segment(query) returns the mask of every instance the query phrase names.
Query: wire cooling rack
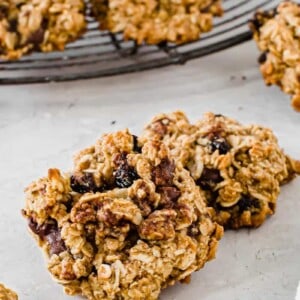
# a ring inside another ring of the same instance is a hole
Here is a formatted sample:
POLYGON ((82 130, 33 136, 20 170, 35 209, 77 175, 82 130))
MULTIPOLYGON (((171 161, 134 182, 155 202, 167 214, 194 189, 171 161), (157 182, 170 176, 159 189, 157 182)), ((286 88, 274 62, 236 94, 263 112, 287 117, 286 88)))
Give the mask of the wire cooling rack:
POLYGON ((88 31, 81 39, 69 45, 64 52, 44 53, 36 53, 13 62, 0 61, 0 85, 65 81, 93 78, 141 71, 173 64, 183 64, 189 60, 216 52, 246 41, 252 38, 247 23, 257 9, 270 9, 281 1, 271 0, 223 0, 225 12, 223 17, 215 19, 214 29, 209 33, 203 34, 200 40, 184 45, 165 44, 157 46, 144 45, 137 47, 133 41, 124 41, 121 34, 112 34, 98 30, 98 23, 92 19, 88 19, 88 31))

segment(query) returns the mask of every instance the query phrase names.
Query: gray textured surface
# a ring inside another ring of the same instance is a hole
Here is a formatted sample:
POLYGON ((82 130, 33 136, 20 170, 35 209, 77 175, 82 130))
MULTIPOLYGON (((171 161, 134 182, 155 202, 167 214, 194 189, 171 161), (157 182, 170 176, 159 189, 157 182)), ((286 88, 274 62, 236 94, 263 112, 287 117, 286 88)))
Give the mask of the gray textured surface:
MULTIPOLYGON (((18 292, 21 300, 62 300, 70 298, 63 294, 62 288, 51 280, 46 270, 44 261, 40 251, 27 232, 25 223, 20 214, 24 199, 23 188, 34 179, 44 175, 49 167, 70 168, 72 154, 77 150, 93 143, 98 136, 105 132, 128 127, 134 132, 139 133, 142 125, 155 113, 183 109, 193 121, 207 111, 219 112, 236 118, 245 123, 255 122, 272 127, 279 138, 281 146, 291 155, 300 158, 299 132, 300 126, 300 114, 295 113, 289 106, 289 99, 275 87, 269 88, 264 86, 256 64, 257 51, 251 42, 233 49, 191 62, 184 66, 171 67, 147 72, 97 80, 59 84, 10 87, 0 87, 0 184, 0 197, 2 205, 0 212, 0 280, 18 292)), ((242 230, 238 232, 227 232, 221 242, 217 258, 194 276, 190 285, 178 285, 163 292, 161 300, 217 300, 221 299, 268 300, 294 299, 300 275, 300 221, 299 217, 300 205, 300 180, 298 179, 284 187, 280 196, 276 215, 267 221, 264 226, 256 230, 242 230)))

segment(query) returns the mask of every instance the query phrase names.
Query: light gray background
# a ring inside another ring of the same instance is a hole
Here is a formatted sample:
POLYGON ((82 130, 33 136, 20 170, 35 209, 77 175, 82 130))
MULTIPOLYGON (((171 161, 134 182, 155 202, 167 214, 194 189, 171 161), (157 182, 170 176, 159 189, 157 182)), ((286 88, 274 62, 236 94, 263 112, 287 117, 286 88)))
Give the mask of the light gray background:
MULTIPOLYGON (((141 131, 142 125, 155 114, 161 112, 168 112, 178 109, 184 110, 193 121, 201 117, 204 112, 211 111, 231 116, 245 123, 259 123, 273 128, 279 139, 282 147, 291 155, 300 158, 299 132, 300 128, 300 114, 294 113, 289 104, 289 97, 284 95, 275 87, 267 88, 262 81, 256 61, 258 54, 253 43, 247 43, 241 46, 207 57, 189 62, 184 66, 176 66, 140 73, 87 81, 55 84, 0 87, 0 197, 1 201, 0 220, 0 280, 18 292, 21 300, 62 300, 71 298, 64 295, 61 287, 52 281, 46 270, 44 260, 40 251, 28 233, 20 212, 24 202, 23 190, 32 180, 45 175, 49 167, 57 167, 67 171, 71 166, 71 158, 74 152, 93 143, 102 133, 127 127, 137 134, 141 131), (115 126, 110 123, 116 121, 115 126)), ((300 205, 300 180, 298 179, 283 188, 279 200, 277 213, 259 229, 227 232, 221 242, 216 260, 207 264, 205 268, 193 276, 190 285, 178 285, 163 292, 161 300, 218 300, 222 299, 265 300, 294 299, 300 275, 300 221, 299 217, 300 205)))

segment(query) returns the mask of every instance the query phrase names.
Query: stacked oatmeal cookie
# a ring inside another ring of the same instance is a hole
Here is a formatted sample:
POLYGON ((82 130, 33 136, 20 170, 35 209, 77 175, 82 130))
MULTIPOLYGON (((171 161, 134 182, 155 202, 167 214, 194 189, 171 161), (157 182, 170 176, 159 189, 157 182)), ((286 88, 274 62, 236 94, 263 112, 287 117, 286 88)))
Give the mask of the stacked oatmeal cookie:
POLYGON ((139 45, 143 42, 150 44, 158 44, 162 42, 171 42, 179 44, 197 40, 201 33, 211 31, 213 24, 213 17, 222 15, 223 11, 220 0, 198 0, 194 1, 184 0, 174 1, 152 0, 91 0, 94 14, 100 23, 100 28, 108 30, 112 32, 123 32, 124 38, 135 40, 139 45))
POLYGON ((92 146, 80 151, 75 157, 73 170, 67 174, 55 169, 50 169, 47 176, 32 183, 26 190, 26 204, 22 213, 27 220, 30 231, 48 257, 48 269, 54 279, 63 285, 68 295, 80 294, 91 300, 118 299, 158 299, 161 290, 179 281, 188 283, 192 273, 204 267, 205 263, 214 258, 224 228, 257 227, 263 223, 267 216, 274 214, 281 185, 289 181, 300 172, 300 163, 287 156, 279 147, 272 130, 256 125, 245 126, 225 116, 208 113, 197 124, 191 124, 182 112, 157 115, 148 125, 140 137, 136 137, 126 130, 104 135, 92 146))

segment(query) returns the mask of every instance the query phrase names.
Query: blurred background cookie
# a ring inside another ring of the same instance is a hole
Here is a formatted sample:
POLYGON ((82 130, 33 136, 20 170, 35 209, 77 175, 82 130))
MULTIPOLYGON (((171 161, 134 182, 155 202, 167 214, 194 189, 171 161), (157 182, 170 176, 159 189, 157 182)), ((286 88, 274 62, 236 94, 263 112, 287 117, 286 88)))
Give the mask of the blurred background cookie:
POLYGON ((18 297, 16 293, 11 290, 7 288, 2 284, 0 282, 0 299, 3 300, 18 300, 18 297))
POLYGON ((271 85, 276 84, 286 93, 292 95, 291 103, 295 110, 300 111, 300 33, 299 29, 300 19, 300 5, 294 2, 288 1, 283 2, 274 10, 256 13, 254 18, 250 23, 250 27, 253 33, 253 37, 257 43, 258 47, 262 52, 259 58, 260 69, 266 84, 271 85))
POLYGON ((223 12, 220 0, 198 0, 194 1, 186 0, 175 1, 153 0, 136 0, 132 1, 124 0, 91 0, 93 13, 100 23, 100 28, 108 30, 114 33, 123 31, 124 39, 130 39, 135 41, 139 44, 145 42, 149 44, 158 44, 162 42, 172 42, 178 44, 184 43, 198 39, 202 32, 207 32, 212 29, 214 16, 221 16, 223 12))
POLYGON ((75 40, 83 34, 86 28, 85 15, 85 5, 83 0, 60 0, 56 1, 50 0, 43 0, 39 1, 33 0, 2 0, 0 4, 0 58, 5 59, 18 59, 23 55, 32 51, 38 51, 47 52, 57 50, 64 50, 67 43, 75 40))

